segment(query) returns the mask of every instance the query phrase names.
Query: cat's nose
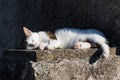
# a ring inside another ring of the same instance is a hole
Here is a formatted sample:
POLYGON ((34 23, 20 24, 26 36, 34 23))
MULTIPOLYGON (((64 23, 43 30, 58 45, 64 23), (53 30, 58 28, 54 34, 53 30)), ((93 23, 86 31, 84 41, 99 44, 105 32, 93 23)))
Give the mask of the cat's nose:
POLYGON ((34 47, 34 45, 32 44, 27 45, 30 47, 34 47))

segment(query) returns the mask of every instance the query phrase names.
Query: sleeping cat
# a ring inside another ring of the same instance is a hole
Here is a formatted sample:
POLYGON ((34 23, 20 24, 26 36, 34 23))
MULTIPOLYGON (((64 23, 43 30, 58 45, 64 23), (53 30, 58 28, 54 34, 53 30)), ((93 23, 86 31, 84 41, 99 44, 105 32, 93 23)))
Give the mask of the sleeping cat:
POLYGON ((102 51, 103 51, 101 56, 105 57, 106 59, 109 55, 109 46, 108 46, 106 38, 105 39, 104 34, 97 30, 93 29, 79 30, 81 29, 67 28, 59 29, 55 31, 55 34, 51 34, 53 33, 47 31, 47 32, 45 31, 33 32, 25 27, 23 27, 23 30, 26 36, 26 41, 27 43, 26 48, 28 49, 32 49, 39 48, 41 50, 47 49, 49 50, 53 50, 57 48, 66 49, 70 48, 81 49, 86 49, 92 47, 92 45, 90 44, 94 43, 98 44, 101 47, 102 51))

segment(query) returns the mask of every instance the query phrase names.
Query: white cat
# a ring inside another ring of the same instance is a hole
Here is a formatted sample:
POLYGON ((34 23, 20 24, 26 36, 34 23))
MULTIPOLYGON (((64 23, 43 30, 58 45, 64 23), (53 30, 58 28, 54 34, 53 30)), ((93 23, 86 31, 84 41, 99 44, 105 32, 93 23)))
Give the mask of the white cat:
POLYGON ((38 48, 42 50, 47 49, 53 49, 51 50, 58 48, 65 49, 69 48, 82 49, 86 49, 91 47, 91 43, 95 43, 99 45, 101 47, 102 51, 103 51, 102 56, 107 58, 109 55, 109 46, 108 46, 106 38, 105 39, 104 34, 97 30, 93 29, 80 30, 80 29, 67 28, 59 29, 55 31, 55 34, 53 34, 49 32, 41 31, 37 32, 33 32, 25 27, 23 27, 24 32, 26 36, 27 48, 28 49, 33 49, 38 48), (87 42, 88 41, 90 42, 87 42))

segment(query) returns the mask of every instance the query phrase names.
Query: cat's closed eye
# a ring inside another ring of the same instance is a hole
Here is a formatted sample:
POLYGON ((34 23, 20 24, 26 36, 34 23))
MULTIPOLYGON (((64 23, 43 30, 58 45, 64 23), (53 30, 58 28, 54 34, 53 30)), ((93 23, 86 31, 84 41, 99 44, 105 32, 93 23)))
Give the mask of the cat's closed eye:
POLYGON ((33 38, 31 41, 34 42, 33 38))

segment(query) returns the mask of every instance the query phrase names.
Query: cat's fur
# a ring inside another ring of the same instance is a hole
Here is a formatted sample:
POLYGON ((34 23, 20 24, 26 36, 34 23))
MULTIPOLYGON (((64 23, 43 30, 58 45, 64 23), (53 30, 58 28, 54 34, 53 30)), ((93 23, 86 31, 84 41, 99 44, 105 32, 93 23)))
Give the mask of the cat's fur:
POLYGON ((51 50, 58 48, 64 49, 71 48, 76 48, 74 49, 78 48, 76 49, 90 48, 91 46, 91 44, 89 43, 94 43, 99 44, 99 45, 101 48, 103 52, 102 55, 104 57, 108 57, 109 55, 109 46, 108 46, 106 38, 105 39, 104 34, 97 30, 93 29, 80 30, 80 29, 67 28, 59 29, 55 31, 55 34, 50 33, 50 36, 48 32, 47 34, 45 31, 33 32, 25 27, 23 27, 24 32, 27 38, 26 41, 28 45, 27 44, 27 49, 33 49, 38 48, 42 50, 47 49, 53 49, 51 50), (50 37, 51 34, 52 38, 50 37), (88 40, 89 42, 87 42, 88 40))

